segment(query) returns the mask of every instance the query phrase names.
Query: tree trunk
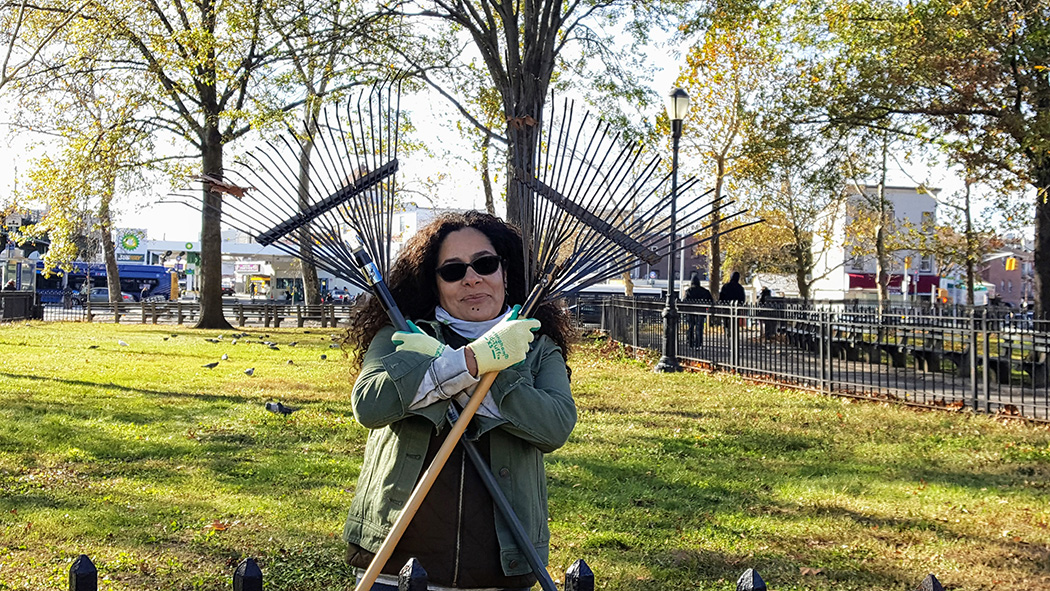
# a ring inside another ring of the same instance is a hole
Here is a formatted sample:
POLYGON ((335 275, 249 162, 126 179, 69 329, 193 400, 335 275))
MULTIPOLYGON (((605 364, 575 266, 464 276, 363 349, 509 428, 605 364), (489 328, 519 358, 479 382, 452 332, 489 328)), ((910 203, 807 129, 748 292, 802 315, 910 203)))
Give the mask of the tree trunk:
POLYGON ((482 141, 481 152, 481 167, 482 181, 485 198, 485 207, 487 212, 491 215, 496 216, 494 204, 494 194, 490 169, 490 153, 491 139, 489 135, 485 134, 482 141))
POLYGON ((888 292, 890 265, 886 241, 887 226, 892 220, 888 219, 887 204, 885 194, 887 171, 888 142, 884 138, 882 149, 882 162, 877 190, 878 205, 877 210, 879 218, 875 239, 877 284, 878 292, 878 303, 880 311, 884 308, 888 300, 888 292))
POLYGON ((811 298, 811 283, 805 278, 811 274, 814 266, 813 261, 812 250, 803 244, 796 243, 793 247, 794 252, 796 281, 801 299, 808 302, 811 298))
POLYGON ((629 272, 625 271, 622 276, 624 282, 625 290, 625 297, 634 297, 634 285, 631 277, 629 272))
POLYGON ((1050 304, 1050 158, 1041 158, 1035 167, 1035 177, 1037 190, 1034 255, 1034 313, 1037 317, 1041 317, 1047 309, 1043 306, 1050 304))
POLYGON ((521 230, 527 271, 527 285, 533 285, 535 277, 539 275, 540 270, 534 269, 535 260, 533 255, 534 241, 538 239, 534 234, 532 225, 533 209, 533 193, 516 180, 518 174, 529 179, 535 172, 535 158, 540 127, 538 117, 536 123, 530 126, 515 119, 509 123, 507 132, 508 142, 509 173, 507 181, 507 220, 521 230))
MULTIPOLYGON (((297 230, 301 261, 304 302, 309 305, 316 305, 320 303, 319 281, 316 267, 313 263, 313 239, 311 235, 311 224, 307 223, 297 230)), ((312 129, 306 129, 305 139, 302 143, 302 150, 299 157, 298 187, 298 207, 301 212, 309 207, 309 189, 311 181, 311 169, 310 164, 314 145, 313 134, 316 130, 316 125, 311 125, 312 129)), ((308 121, 316 121, 316 117, 308 118, 308 121)))
MULTIPOLYGON (((205 187, 203 197, 204 205, 202 209, 200 273, 198 291, 200 295, 200 319, 194 327, 204 329, 231 329, 232 327, 223 315, 221 293, 221 210, 222 202, 220 193, 208 191, 205 187)), ((218 128, 218 117, 210 114, 206 119, 202 149, 202 165, 204 175, 219 179, 223 178, 223 149, 221 135, 218 128)))
MULTIPOLYGON (((710 217, 712 238, 709 244, 709 289, 714 301, 718 301, 721 284, 722 258, 720 250, 721 211, 714 211, 710 217)), ((725 160, 718 158, 716 168, 716 179, 713 204, 716 210, 721 204, 725 173, 725 160)))
POLYGON ((968 305, 972 306, 975 305, 975 267, 977 256, 977 240, 973 230, 972 221, 970 197, 970 191, 971 183, 969 178, 965 183, 964 205, 965 221, 966 261, 966 273, 968 305))
MULTIPOLYGON (((198 294, 200 305, 200 319, 194 327, 204 329, 232 329, 223 315, 221 287, 222 262, 221 257, 221 193, 203 189, 203 200, 198 294)), ((216 89, 217 77, 215 64, 216 58, 215 49, 210 49, 206 58, 198 69, 199 79, 197 83, 203 117, 199 139, 202 157, 202 173, 206 176, 217 179, 223 179, 223 149, 224 139, 219 128, 221 109, 216 89)), ((213 33, 216 28, 215 0, 205 0, 200 3, 202 29, 213 33)))
POLYGON ((116 177, 107 179, 106 193, 102 198, 99 209, 100 232, 107 277, 107 285, 110 302, 115 304, 122 301, 121 286, 119 271, 115 255, 115 246, 114 242, 110 207, 110 203, 115 191, 116 177))

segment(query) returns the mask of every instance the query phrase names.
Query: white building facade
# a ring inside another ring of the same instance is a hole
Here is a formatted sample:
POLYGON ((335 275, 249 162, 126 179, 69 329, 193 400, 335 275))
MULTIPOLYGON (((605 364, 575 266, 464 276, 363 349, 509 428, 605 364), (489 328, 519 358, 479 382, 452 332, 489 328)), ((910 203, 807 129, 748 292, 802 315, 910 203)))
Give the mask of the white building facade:
MULTIPOLYGON (((856 189, 834 210, 823 214, 831 217, 831 230, 827 236, 814 235, 812 246, 814 261, 812 296, 816 300, 877 299, 876 259, 873 253, 855 254, 855 248, 861 241, 851 230, 854 220, 853 213, 873 202, 877 203, 878 185, 866 185, 856 189)), ((932 255, 923 255, 915 250, 896 250, 890 253, 890 294, 905 298, 929 297, 940 284, 936 261, 932 255)), ((919 232, 932 226, 936 219, 936 189, 886 186, 884 194, 889 213, 896 222, 894 231, 903 234, 919 232)), ((873 236, 869 241, 874 244, 873 236)))

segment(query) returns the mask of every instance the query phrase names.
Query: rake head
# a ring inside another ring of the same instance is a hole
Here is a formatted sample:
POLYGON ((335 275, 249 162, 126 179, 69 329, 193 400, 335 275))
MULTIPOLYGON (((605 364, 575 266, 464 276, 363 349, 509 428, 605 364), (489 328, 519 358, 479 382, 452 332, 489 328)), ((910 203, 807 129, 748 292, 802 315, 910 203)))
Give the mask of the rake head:
POLYGON ((371 255, 380 272, 385 273, 390 263, 391 226, 396 208, 395 177, 398 167, 397 153, 399 138, 399 81, 375 85, 349 99, 345 104, 328 106, 297 130, 290 130, 226 168, 224 179, 197 177, 204 191, 186 190, 176 194, 180 201, 200 211, 206 207, 203 191, 223 193, 222 210, 224 224, 251 236, 260 244, 276 248, 367 291, 371 281, 354 262, 353 249, 363 246, 371 255))
MULTIPOLYGON (((723 213, 733 201, 708 199, 713 190, 699 192, 696 177, 688 178, 672 191, 672 172, 654 156, 647 156, 639 146, 626 143, 604 122, 587 113, 577 114, 571 101, 564 101, 559 109, 553 99, 540 133, 540 144, 533 162, 515 162, 516 180, 534 196, 526 201, 525 208, 532 235, 525 240, 532 245, 531 283, 545 282, 547 301, 604 281, 646 264, 653 265, 687 247, 679 242, 668 240, 672 230, 681 237, 683 227, 692 235, 710 228, 709 218, 718 213, 724 222, 745 212, 723 213)), ((720 232, 719 236, 745 226, 740 225, 720 232)))

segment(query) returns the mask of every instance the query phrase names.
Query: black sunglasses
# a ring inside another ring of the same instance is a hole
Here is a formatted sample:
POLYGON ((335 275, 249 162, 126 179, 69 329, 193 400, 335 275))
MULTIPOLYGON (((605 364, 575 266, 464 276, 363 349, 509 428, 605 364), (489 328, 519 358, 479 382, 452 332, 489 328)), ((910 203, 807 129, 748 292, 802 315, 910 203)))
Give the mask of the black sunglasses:
POLYGON ((478 258, 470 263, 456 262, 448 263, 436 269, 436 273, 446 282, 453 282, 461 280, 466 274, 468 267, 473 269, 478 275, 487 276, 496 272, 500 267, 502 261, 501 257, 494 255, 487 255, 478 258))

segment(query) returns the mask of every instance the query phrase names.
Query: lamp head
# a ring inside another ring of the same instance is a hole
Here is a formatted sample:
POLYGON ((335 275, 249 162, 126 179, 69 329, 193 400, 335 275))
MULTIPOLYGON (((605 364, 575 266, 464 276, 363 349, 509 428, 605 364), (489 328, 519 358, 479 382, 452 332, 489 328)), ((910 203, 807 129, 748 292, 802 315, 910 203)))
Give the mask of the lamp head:
POLYGON ((690 106, 690 99, 686 91, 681 88, 676 88, 669 93, 666 99, 666 111, 668 116, 671 121, 682 121, 686 116, 690 106))

